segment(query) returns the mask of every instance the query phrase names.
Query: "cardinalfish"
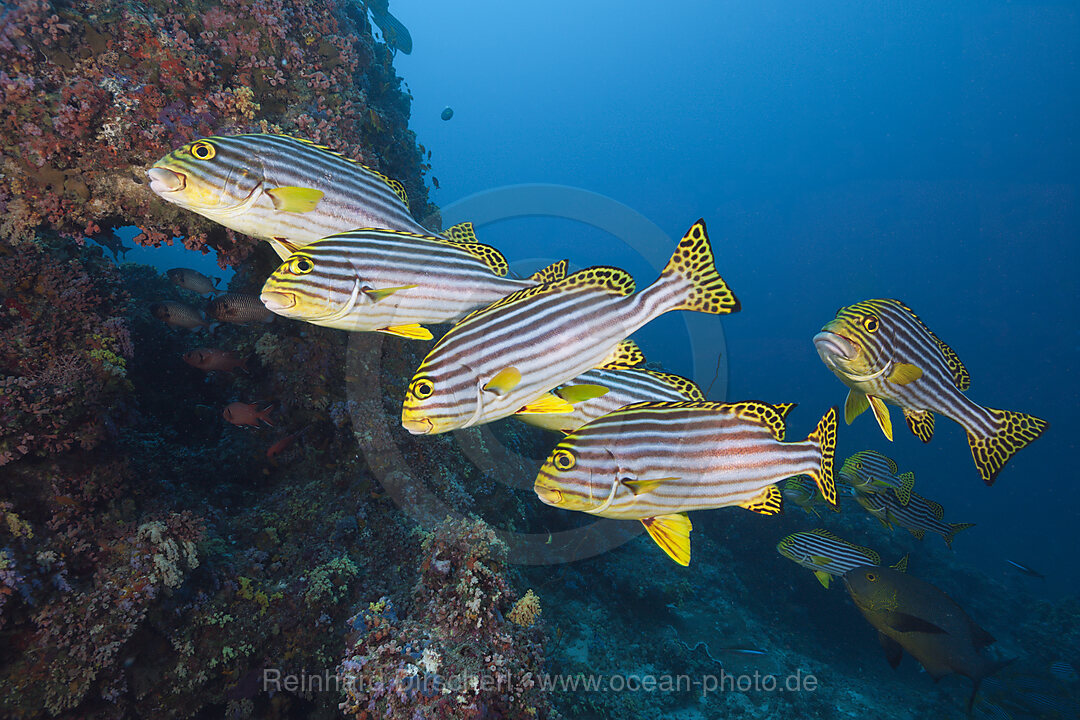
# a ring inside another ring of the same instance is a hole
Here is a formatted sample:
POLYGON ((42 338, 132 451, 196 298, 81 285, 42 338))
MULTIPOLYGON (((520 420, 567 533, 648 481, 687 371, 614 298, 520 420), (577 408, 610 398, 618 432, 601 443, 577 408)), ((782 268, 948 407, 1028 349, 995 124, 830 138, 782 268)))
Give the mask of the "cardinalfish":
POLYGON ((975 523, 948 523, 943 521, 944 509, 940 504, 912 492, 907 504, 900 503, 894 492, 890 490, 882 493, 857 493, 856 500, 868 512, 879 519, 882 524, 891 529, 894 524, 906 529, 917 539, 922 540, 927 531, 940 534, 950 548, 955 535, 959 531, 973 527, 975 523))
POLYGON ((196 331, 203 328, 210 328, 210 324, 205 319, 199 311, 183 303, 172 301, 163 301, 155 303, 150 306, 151 313, 158 319, 173 327, 181 327, 192 331, 196 331))
MULTIPOLYGON (((849 570, 860 566, 880 565, 880 555, 872 549, 854 544, 835 535, 827 530, 818 528, 814 530, 794 533, 783 538, 777 545, 777 551, 784 557, 812 571, 820 583, 828 590, 832 577, 841 576, 849 570)), ((891 567, 901 571, 906 571, 907 563, 907 555, 891 567)))
POLYGON ((227 351, 219 349, 202 347, 191 350, 183 355, 183 360, 191 366, 206 372, 215 371, 234 372, 238 369, 247 371, 247 359, 232 351, 227 351))
POLYGON ((659 315, 674 310, 690 310, 719 315, 737 312, 741 305, 716 270, 704 222, 698 220, 683 237, 659 279, 639 294, 629 273, 613 267, 591 267, 563 279, 520 290, 470 315, 449 330, 428 354, 411 380, 403 407, 402 425, 413 434, 434 434, 488 422, 519 413, 573 413, 573 404, 549 392, 560 385, 610 361, 622 340, 659 315))
POLYGON ((273 427, 274 424, 270 418, 270 414, 273 409, 273 404, 260 409, 256 403, 245 403, 240 401, 231 403, 224 408, 222 414, 225 420, 234 425, 242 425, 259 427, 259 420, 273 427))
POLYGON ((208 295, 218 291, 216 285, 220 282, 220 278, 211 278, 195 270, 188 268, 172 268, 165 273, 169 280, 179 287, 204 295, 208 295))
POLYGON ((849 388, 845 409, 845 422, 850 423, 869 406, 886 438, 892 441, 892 423, 886 403, 901 407, 907 426, 922 442, 929 442, 933 433, 935 412, 951 418, 965 429, 974 462, 983 481, 991 485, 1012 455, 1039 437, 1048 425, 1046 421, 1024 413, 988 408, 976 404, 964 395, 970 384, 970 375, 955 352, 943 342, 902 302, 892 299, 873 299, 842 308, 813 340, 822 362, 849 388))
POLYGON ((908 504, 915 481, 914 472, 898 474, 899 468, 893 460, 880 453, 868 450, 856 453, 845 460, 838 474, 838 479, 847 484, 856 492, 867 493, 878 493, 892 489, 901 504, 908 504))
POLYGON ((612 361, 599 368, 590 370, 576 378, 555 388, 551 394, 573 405, 573 411, 565 414, 519 414, 514 416, 531 425, 567 433, 601 416, 631 404, 647 402, 705 401, 704 395, 695 383, 678 375, 636 367, 644 362, 644 358, 634 341, 624 340, 612 361))
POLYGON ((782 497, 776 484, 788 477, 804 473, 812 477, 829 503, 836 505, 833 465, 837 409, 829 410, 804 442, 784 442, 786 416, 793 404, 771 405, 759 402, 701 402, 639 403, 608 413, 570 433, 548 457, 533 485, 537 496, 548 505, 610 518, 640 520, 654 541, 678 564, 689 565, 691 524, 686 511, 737 506, 768 516, 781 512, 782 497))
POLYGON ((299 249, 273 273, 263 286, 261 299, 265 306, 279 315, 348 331, 378 331, 414 339, 431 340, 432 334, 424 325, 452 322, 515 291, 566 276, 566 261, 559 262, 527 279, 506 278, 509 267, 501 252, 476 241, 474 237, 451 239, 389 230, 361 229, 318 240, 299 249))
POLYGON ((207 315, 215 320, 238 324, 261 322, 270 323, 274 318, 274 314, 263 303, 258 296, 239 293, 226 293, 209 301, 207 305, 207 315))
MULTIPOLYGON (((164 199, 242 233, 269 241, 283 261, 296 248, 327 236, 361 227, 376 227, 422 234, 429 232, 410 215, 406 191, 400 182, 314 142, 282 135, 250 134, 208 137, 187 144, 160 159, 148 172, 151 189, 164 199)), ((472 223, 462 223, 442 233, 447 237, 472 234, 472 223)))
POLYGON ((781 492, 785 502, 793 503, 809 514, 821 517, 815 506, 819 503, 824 503, 824 498, 813 479, 807 475, 798 475, 785 480, 781 488, 781 492))

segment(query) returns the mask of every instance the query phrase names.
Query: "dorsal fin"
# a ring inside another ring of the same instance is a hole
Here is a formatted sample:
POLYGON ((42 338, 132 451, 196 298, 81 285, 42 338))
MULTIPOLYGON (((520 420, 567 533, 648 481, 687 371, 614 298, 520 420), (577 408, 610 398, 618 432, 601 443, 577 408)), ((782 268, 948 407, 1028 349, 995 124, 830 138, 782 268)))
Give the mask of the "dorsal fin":
POLYGON ((338 158, 358 166, 362 168, 379 179, 393 191, 403 203, 408 210, 409 208, 409 202, 407 193, 402 183, 394 179, 390 178, 382 173, 356 160, 334 150, 326 146, 304 138, 300 138, 285 135, 291 139, 297 141, 316 149, 326 152, 338 158))
POLYGON ((539 284, 554 282, 562 279, 566 277, 568 266, 568 260, 564 259, 553 263, 537 271, 529 276, 529 280, 533 281, 539 284))
POLYGON ((448 240, 463 243, 474 243, 478 242, 473 223, 470 221, 463 221, 447 228, 440 234, 448 240))
POLYGON ((863 553, 873 561, 869 564, 880 565, 880 555, 872 549, 862 546, 857 545, 837 536, 826 529, 820 528, 808 531, 809 533, 840 543, 852 549, 863 553))
POLYGON ((943 506, 936 502, 923 498, 929 507, 931 512, 937 520, 943 520, 944 514, 943 506))
POLYGON ((742 401, 740 402, 724 404, 730 413, 749 420, 757 422, 768 427, 776 440, 783 441, 785 434, 785 414, 795 405, 786 403, 783 413, 777 406, 757 401, 742 401))
POLYGON ((508 264, 501 252, 491 246, 479 243, 475 240, 458 240, 434 236, 431 240, 453 246, 475 257, 485 263, 494 274, 501 277, 506 275, 509 270, 508 264))
POLYGON ((645 357, 639 346, 632 340, 624 338, 597 368, 608 370, 622 370, 634 368, 645 362, 645 357))
POLYGON ((688 400, 695 401, 705 401, 704 395, 700 389, 695 383, 688 379, 674 374, 664 372, 649 370, 644 370, 644 372, 677 391, 688 400))
POLYGON ((940 339, 934 332, 927 327, 914 311, 901 301, 896 299, 889 299, 894 303, 910 314, 912 318, 930 337, 936 343, 944 361, 952 374, 955 386, 962 391, 968 390, 970 386, 970 374, 954 350, 940 339))
MULTIPOLYGON (((594 288, 603 289, 614 294, 622 295, 631 294, 634 290, 634 279, 627 273, 617 268, 599 266, 579 271, 559 280, 518 290, 494 302, 467 315, 459 324, 479 316, 537 295, 560 292, 582 288, 594 288)), ((488 247, 478 244, 456 244, 461 248, 488 247)))

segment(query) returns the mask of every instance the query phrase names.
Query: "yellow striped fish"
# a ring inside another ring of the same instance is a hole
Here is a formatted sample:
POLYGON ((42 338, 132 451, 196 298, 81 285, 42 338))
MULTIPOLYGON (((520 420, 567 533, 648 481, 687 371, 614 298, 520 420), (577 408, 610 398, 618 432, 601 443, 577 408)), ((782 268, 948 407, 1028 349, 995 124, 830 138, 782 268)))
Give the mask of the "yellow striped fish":
POLYGON ((892 441, 892 425, 886 403, 901 406, 908 428, 924 442, 929 442, 933 433, 935 412, 949 417, 964 427, 975 464, 984 482, 990 486, 1013 454, 1039 437, 1048 425, 1046 421, 1023 413, 982 407, 962 394, 970 385, 969 374, 954 351, 942 341, 902 302, 892 299, 873 299, 843 308, 813 339, 822 362, 850 389, 845 406, 845 419, 848 424, 870 406, 886 438, 892 441))
POLYGON ((601 416, 631 404, 651 401, 656 402, 705 401, 704 394, 694 382, 677 375, 635 367, 625 367, 625 362, 615 361, 600 368, 592 369, 552 391, 555 396, 572 404, 573 411, 565 414, 549 413, 544 414, 530 413, 515 415, 518 419, 535 426, 567 433, 601 416))
POLYGON ((658 280, 636 295, 633 278, 623 270, 609 267, 590 267, 561 280, 518 291, 467 317, 448 331, 429 353, 411 380, 403 407, 402 425, 414 434, 434 434, 488 422, 517 413, 572 413, 574 405, 550 393, 557 386, 609 361, 623 339, 654 318, 671 310, 691 310, 722 315, 740 310, 740 304, 716 270, 704 222, 699 220, 684 236, 658 280))
MULTIPOLYGON (((406 191, 401 183, 312 141, 269 133, 209 137, 188 143, 160 159, 148 172, 150 188, 162 198, 244 234, 270 241, 283 260, 291 254, 286 243, 299 247, 332 234, 369 226, 425 234, 429 232, 410 215, 406 191)), ((445 231, 446 237, 472 236, 472 225, 466 222, 445 231)))
POLYGON ((959 531, 973 527, 975 523, 949 523, 944 521, 944 509, 940 504, 912 492, 907 503, 900 503, 893 490, 882 493, 856 493, 856 500, 867 512, 876 517, 886 527, 891 529, 894 524, 906 529, 917 539, 922 540, 928 530, 941 535, 950 549, 955 535, 959 531))
POLYGON ((850 486, 853 490, 864 493, 880 493, 892 489, 901 504, 906 504, 910 499, 915 480, 913 471, 900 474, 896 462, 879 452, 867 450, 855 453, 844 461, 838 473, 838 479, 850 486))
POLYGON ((785 503, 790 502, 795 504, 807 513, 820 517, 815 505, 824 499, 813 480, 808 475, 798 475, 785 480, 781 488, 782 497, 785 503))
MULTIPOLYGON (((784 557, 812 571, 820 583, 828 590, 832 577, 840 576, 853 568, 871 565, 880 565, 880 555, 872 549, 854 544, 835 535, 827 530, 818 528, 814 530, 794 533, 783 538, 777 545, 777 551, 784 557)), ((907 570, 907 555, 891 567, 903 572, 907 570)))
POLYGON ((838 409, 831 408, 804 442, 784 442, 785 418, 793 404, 773 405, 757 402, 638 403, 603 416, 570 433, 547 458, 533 486, 544 504, 610 518, 639 519, 657 544, 675 561, 686 566, 690 559, 689 533, 692 527, 686 511, 738 506, 766 515, 780 513, 783 499, 776 483, 794 475, 809 474, 830 504, 837 505, 833 466, 838 409))
POLYGON ((508 266, 501 252, 472 240, 454 240, 389 230, 361 229, 329 236, 298 249, 264 283, 261 300, 273 313, 319 325, 350 331, 379 331, 408 338, 430 340, 433 334, 423 325, 452 322, 515 291, 566 277, 566 261, 557 262, 528 279, 507 278, 508 266))

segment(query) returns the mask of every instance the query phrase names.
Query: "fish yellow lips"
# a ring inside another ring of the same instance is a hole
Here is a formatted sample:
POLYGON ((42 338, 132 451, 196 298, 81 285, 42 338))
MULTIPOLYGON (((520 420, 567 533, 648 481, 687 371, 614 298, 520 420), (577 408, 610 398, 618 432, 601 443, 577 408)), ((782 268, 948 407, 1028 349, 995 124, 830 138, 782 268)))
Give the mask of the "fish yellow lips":
POLYGON ((858 355, 858 349, 851 341, 844 337, 835 333, 824 331, 814 335, 813 342, 820 357, 825 361, 829 357, 834 357, 846 360, 852 360, 858 355))
POLYGON ((270 310, 274 312, 291 308, 296 305, 296 300, 293 294, 270 291, 266 291, 260 294, 260 299, 265 306, 270 310))
POLYGON ((417 435, 422 435, 431 434, 434 429, 433 425, 430 420, 426 418, 413 419, 402 417, 402 426, 412 434, 417 435))
POLYGON ((180 173, 161 167, 153 167, 146 172, 150 180, 150 189, 159 195, 168 192, 172 192, 183 190, 186 186, 186 176, 180 173))
POLYGON ((534 490, 539 499, 546 504, 555 506, 558 505, 562 498, 561 494, 558 490, 536 484, 534 490))

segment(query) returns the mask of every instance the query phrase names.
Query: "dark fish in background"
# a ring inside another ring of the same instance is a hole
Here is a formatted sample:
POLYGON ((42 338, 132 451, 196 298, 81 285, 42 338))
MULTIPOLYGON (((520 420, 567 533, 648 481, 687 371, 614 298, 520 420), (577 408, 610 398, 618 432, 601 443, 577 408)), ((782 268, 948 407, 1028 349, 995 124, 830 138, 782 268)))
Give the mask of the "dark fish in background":
POLYGON ((386 44, 393 49, 398 50, 407 55, 411 53, 413 45, 411 36, 407 28, 395 17, 388 12, 388 0, 369 0, 365 4, 371 12, 373 20, 382 32, 386 44))
POLYGON ((441 112, 440 116, 443 121, 451 120, 454 114, 454 111, 451 107, 447 106, 441 112))
POLYGON ((183 360, 191 366, 204 371, 218 371, 233 372, 238 368, 247 371, 247 357, 242 357, 237 353, 214 348, 207 348, 203 347, 192 350, 183 355, 183 360))
POLYGON ((172 301, 163 301, 151 304, 150 311, 155 317, 173 327, 180 327, 195 331, 201 328, 209 328, 210 324, 205 320, 199 311, 183 303, 172 301))
POLYGON ((1041 579, 1045 579, 1045 576, 1037 571, 1019 563, 1006 559, 1004 561, 1022 574, 1041 579))
POLYGON ((877 630, 888 661, 893 668, 897 667, 905 650, 918 660, 935 681, 954 672, 972 679, 974 686, 968 705, 969 713, 982 680, 1008 665, 1013 660, 995 661, 982 655, 979 649, 995 643, 994 637, 974 622, 958 604, 934 585, 907 574, 889 568, 866 566, 849 570, 842 578, 856 606, 871 625, 877 630))
POLYGON ((203 295, 211 294, 218 291, 216 285, 221 281, 218 277, 211 278, 195 270, 188 268, 172 268, 165 273, 171 282, 178 286, 203 295))
POLYGON ((119 262, 120 257, 126 257, 126 253, 133 248, 124 245, 121 238, 111 229, 107 229, 92 238, 93 241, 101 245, 110 251, 114 257, 114 261, 119 262))
POLYGON ((1068 683, 1074 683, 1080 680, 1080 675, 1071 663, 1062 660, 1058 660, 1051 663, 1049 670, 1052 677, 1061 682, 1068 683))
POLYGON ((260 420, 271 426, 275 425, 270 419, 270 413, 273 408, 273 404, 261 409, 254 403, 234 402, 223 408, 222 417, 231 424, 258 427, 260 420))
POLYGON ((274 317, 274 313, 267 309, 258 296, 238 293, 226 293, 209 301, 207 305, 207 315, 215 320, 239 324, 257 322, 271 322, 274 317))
POLYGON ((288 435, 275 442, 267 449, 266 456, 269 461, 276 466, 276 457, 286 450, 290 448, 294 442, 302 436, 311 426, 309 425, 296 432, 288 435))
POLYGON ((983 481, 990 486, 1012 455, 1039 437, 1049 424, 1045 420, 1023 413, 982 407, 963 394, 970 384, 970 375, 955 352, 943 342, 903 303, 894 299, 873 299, 842 308, 813 340, 822 362, 849 388, 844 418, 848 424, 870 407, 884 435, 892 441, 892 426, 886 402, 901 407, 908 427, 922 442, 929 442, 933 433, 935 412, 950 418, 965 428, 974 462, 983 481))

